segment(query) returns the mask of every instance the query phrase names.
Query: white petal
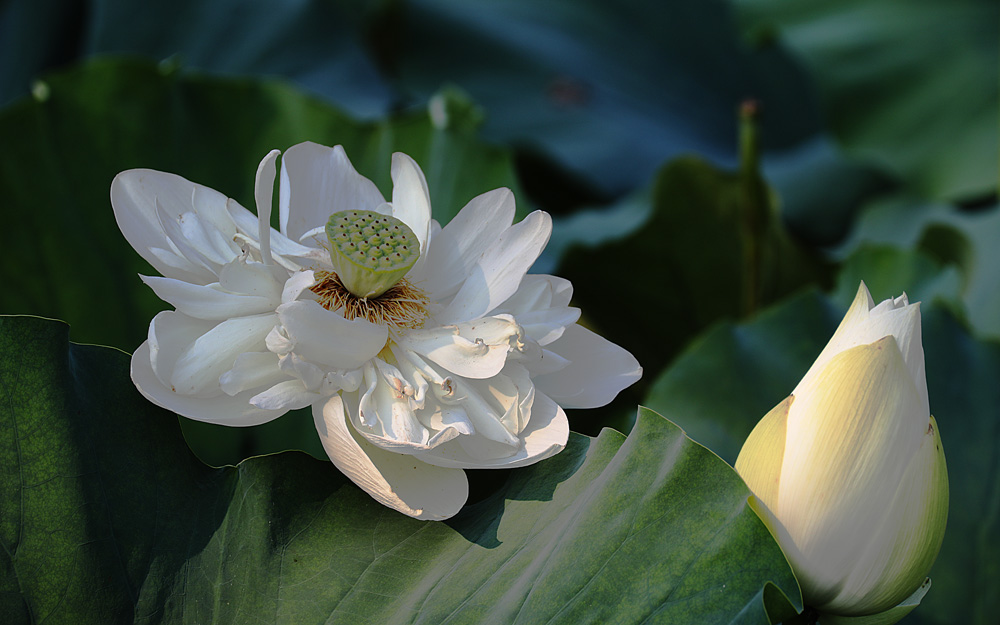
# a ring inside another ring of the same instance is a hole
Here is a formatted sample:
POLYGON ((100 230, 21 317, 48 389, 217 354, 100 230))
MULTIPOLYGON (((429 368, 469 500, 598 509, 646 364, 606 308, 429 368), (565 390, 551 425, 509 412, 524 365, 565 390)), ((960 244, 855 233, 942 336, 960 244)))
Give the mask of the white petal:
POLYGON ((365 366, 365 374, 366 390, 360 400, 356 424, 357 431, 381 447, 391 451, 404 452, 408 447, 424 448, 429 442, 431 434, 416 418, 406 396, 393 387, 374 366, 365 366))
POLYGON ((185 417, 200 421, 229 426, 252 426, 270 421, 284 414, 284 410, 274 411, 262 410, 248 403, 253 392, 245 392, 232 396, 220 392, 217 396, 205 398, 182 395, 172 391, 161 383, 154 373, 150 365, 150 351, 148 342, 144 342, 133 355, 131 363, 131 376, 134 383, 143 396, 155 404, 185 417))
POLYGON ((288 273, 282 269, 272 266, 268 266, 240 257, 222 267, 219 276, 219 286, 226 292, 265 297, 273 301, 280 302, 282 285, 288 277, 288 273))
POLYGON ((426 257, 431 215, 430 198, 426 180, 423 173, 413 159, 402 153, 394 153, 392 157, 391 174, 393 182, 392 215, 410 227, 419 240, 421 257, 426 257))
POLYGON ((551 351, 569 360, 570 364, 557 372, 538 376, 533 379, 537 388, 548 395, 565 408, 592 408, 606 405, 622 390, 635 382, 641 377, 642 369, 636 359, 629 352, 581 326, 575 324, 566 328, 561 338, 547 346, 551 351))
POLYGON ((294 241, 313 228, 325 225, 331 215, 336 212, 353 209, 372 210, 385 201, 374 183, 357 173, 341 146, 331 148, 305 141, 286 150, 282 158, 279 200, 280 232, 294 241))
POLYGON ((177 175, 145 169, 135 169, 119 173, 111 184, 111 200, 117 222, 123 234, 135 250, 162 275, 197 283, 212 282, 195 264, 187 263, 168 264, 150 250, 155 248, 169 252, 171 247, 157 217, 157 203, 174 219, 179 219, 184 212, 193 212, 221 234, 223 238, 231 240, 236 231, 236 227, 226 208, 227 199, 224 195, 207 187, 193 183, 177 175))
POLYGON ((249 400, 251 404, 265 410, 280 410, 284 411, 304 408, 323 398, 320 394, 307 391, 303 384, 300 380, 288 380, 277 384, 266 390, 254 396, 249 400))
POLYGON ((286 281, 281 294, 281 299, 282 303, 286 303, 297 300, 304 291, 317 283, 313 271, 309 270, 295 273, 286 281))
POLYGON ((432 466, 422 462, 409 455, 398 454, 380 449, 355 433, 347 421, 342 400, 339 396, 334 396, 324 403, 312 405, 314 418, 320 439, 329 457, 342 472, 379 502, 404 514, 421 519, 443 520, 452 517, 461 509, 468 497, 468 483, 463 471, 432 466))
POLYGON ((151 368, 161 383, 172 391, 177 392, 171 386, 171 379, 176 362, 189 346, 215 326, 215 322, 196 319, 175 311, 164 311, 157 314, 150 323, 147 341, 150 353, 151 368))
MULTIPOLYGON (((292 258, 299 260, 305 259, 312 260, 329 258, 328 253, 324 250, 303 245, 289 239, 279 232, 271 228, 269 232, 271 253, 277 261, 292 258)), ((260 235, 260 223, 257 217, 234 200, 230 198, 227 204, 227 209, 236 224, 241 236, 251 244, 254 249, 260 250, 260 243, 258 239, 260 235)))
MULTIPOLYGON (((502 458, 484 458, 470 455, 468 443, 464 448, 458 440, 449 442, 419 456, 422 461, 439 466, 459 468, 512 468, 526 466, 552 456, 564 449, 568 439, 569 429, 568 420, 563 410, 550 398, 541 393, 536 392, 530 420, 520 437, 524 441, 521 447, 515 454, 502 458)), ((464 436, 461 441, 467 441, 464 436)))
POLYGON ((273 259, 271 255, 270 237, 271 227, 270 228, 273 190, 275 175, 275 161, 280 154, 279 150, 272 150, 263 158, 258 167, 255 182, 255 199, 258 215, 258 236, 263 264, 268 265, 273 264, 273 259))
POLYGON ((551 218, 544 212, 536 211, 523 220, 504 231, 483 255, 463 284, 456 296, 443 312, 436 315, 440 323, 457 323, 482 316, 495 308, 516 292, 525 274, 547 243, 551 230, 551 218))
POLYGON ((773 511, 795 543, 785 551, 805 592, 819 605, 837 595, 845 576, 863 557, 870 545, 856 538, 874 534, 900 484, 909 461, 919 447, 927 427, 928 415, 915 427, 911 415, 920 411, 918 395, 893 337, 889 336, 875 343, 852 348, 832 358, 822 372, 796 394, 789 409, 777 504, 773 511))
POLYGON ((551 309, 563 309, 569 305, 573 293, 572 284, 567 280, 559 277, 546 274, 530 274, 525 276, 518 289, 515 293, 498 307, 497 312, 504 312, 512 314, 516 317, 530 312, 551 309))
POLYGON ((388 337, 387 329, 362 319, 347 320, 343 316, 325 309, 316 302, 309 300, 299 300, 280 305, 277 311, 285 332, 295 344, 294 351, 313 363, 325 365, 338 369, 356 369, 376 355, 384 346, 388 337))
POLYGON ((424 277, 419 286, 433 299, 437 300, 450 296, 456 292, 473 268, 500 233, 511 226, 515 212, 514 196, 509 189, 499 188, 475 197, 433 238, 428 250, 424 277))
POLYGON ((238 355, 244 352, 264 351, 265 347, 264 339, 277 320, 274 313, 254 316, 235 318, 224 321, 194 341, 178 359, 171 376, 170 383, 177 392, 185 394, 194 394, 220 387, 220 376, 232 368, 238 355))
POLYGON ((502 370, 510 350, 510 339, 518 335, 518 326, 511 317, 506 316, 488 317, 451 326, 439 327, 427 330, 413 330, 398 338, 397 343, 417 353, 425 356, 448 371, 464 377, 480 379, 492 377, 502 370))
POLYGON ((213 277, 217 276, 222 266, 237 257, 240 251, 234 242, 219 231, 214 229, 212 225, 203 221, 195 212, 186 212, 175 218, 157 201, 157 219, 171 246, 194 266, 207 270, 213 277))
POLYGON ((221 289, 218 284, 206 285, 197 285, 170 278, 143 276, 139 277, 152 288, 158 297, 174 306, 179 311, 197 319, 222 320, 237 316, 252 315, 273 311, 280 302, 277 298, 244 295, 229 293, 221 289))
POLYGON ((279 359, 276 354, 269 352, 247 352, 239 355, 234 362, 233 368, 220 376, 220 385, 224 392, 230 395, 235 395, 246 390, 257 389, 271 386, 287 379, 288 375, 279 369, 279 359))
POLYGON ((886 336, 894 336, 919 393, 924 406, 928 407, 925 412, 929 415, 929 407, 922 345, 919 303, 909 304, 904 294, 895 300, 886 300, 875 306, 866 285, 862 282, 851 306, 833 336, 793 392, 795 394, 826 366, 833 357, 846 350, 859 345, 870 344, 886 336))

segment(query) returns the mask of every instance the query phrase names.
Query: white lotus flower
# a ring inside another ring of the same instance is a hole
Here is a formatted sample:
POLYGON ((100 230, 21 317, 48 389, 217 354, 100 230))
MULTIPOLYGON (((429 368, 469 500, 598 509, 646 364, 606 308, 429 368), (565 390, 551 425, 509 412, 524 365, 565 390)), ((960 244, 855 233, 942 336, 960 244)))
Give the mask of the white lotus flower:
POLYGON ((445 519, 455 514, 467 500, 468 487, 463 468, 523 467, 559 452, 566 444, 569 426, 563 409, 602 406, 639 378, 642 370, 630 353, 576 324, 580 312, 570 306, 571 284, 551 275, 525 275, 549 239, 551 219, 538 211, 513 226, 514 200, 509 189, 497 189, 474 198, 444 229, 432 219, 427 182, 414 160, 397 152, 392 159, 393 200, 387 203, 372 182, 355 172, 343 149, 302 142, 282 156, 279 201, 280 234, 269 227, 277 150, 267 155, 258 167, 255 194, 259 219, 223 194, 171 174, 148 170, 123 171, 112 183, 111 197, 118 225, 129 242, 163 277, 142 277, 158 296, 175 307, 154 317, 147 338, 132 357, 132 379, 150 401, 192 419, 233 426, 254 425, 311 404, 321 442, 337 467, 381 503, 420 519, 445 519))
POLYGON ((948 510, 948 484, 944 453, 936 422, 930 414, 921 340, 919 304, 909 304, 906 295, 875 305, 863 282, 852 305, 832 338, 790 396, 760 420, 742 448, 735 467, 756 496, 762 515, 774 532, 799 581, 806 603, 822 612, 822 623, 893 623, 913 609, 928 586, 922 585, 942 543, 948 510))

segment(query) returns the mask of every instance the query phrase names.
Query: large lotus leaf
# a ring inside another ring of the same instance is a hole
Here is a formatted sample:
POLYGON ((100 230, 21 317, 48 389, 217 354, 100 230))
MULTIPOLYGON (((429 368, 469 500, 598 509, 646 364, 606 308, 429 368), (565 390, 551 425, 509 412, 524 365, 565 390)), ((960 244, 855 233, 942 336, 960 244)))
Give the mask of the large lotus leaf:
POLYGON ((606 192, 621 193, 646 182, 664 160, 692 151, 720 163, 736 160, 737 111, 743 99, 754 98, 762 102, 764 131, 770 149, 788 148, 818 132, 819 113, 808 80, 790 56, 773 45, 750 49, 740 41, 728 1, 696 0, 670 2, 577 0, 558 0, 541 3, 530 0, 413 0, 400 19, 399 49, 394 67, 401 88, 423 97, 444 82, 457 83, 488 111, 484 132, 505 142, 512 141, 544 150, 606 192))
POLYGON ((947 199, 979 198, 995 191, 999 148, 995 114, 1000 103, 997 24, 1000 19, 1000 6, 994 0, 966 0, 907 2, 888 0, 739 0, 734 3, 740 20, 752 40, 771 39, 776 34, 806 62, 819 86, 825 110, 835 135, 853 152, 879 162, 925 196, 947 199))
MULTIPOLYGON (((934 587, 903 623, 992 625, 1000 605, 1000 597, 991 590, 1000 584, 995 554, 1000 553, 1000 529, 995 520, 998 474, 995 460, 1000 454, 1000 424, 995 406, 1000 405, 1000 344, 974 339, 944 304, 926 301, 922 305, 922 332, 931 410, 937 419, 946 453, 951 495, 948 528, 938 560, 930 574, 934 587)), ((655 383, 646 404, 682 427, 691 437, 718 452, 725 460, 734 461, 747 435, 762 416, 789 394, 832 334, 844 309, 813 292, 795 297, 763 313, 751 323, 720 325, 695 342, 655 383)), ((916 276, 916 283, 934 292, 941 283, 929 278, 935 270, 946 276, 949 269, 912 262, 934 270, 925 274, 908 269, 905 275, 916 276)), ((902 287, 879 278, 878 282, 892 290, 871 293, 876 300, 898 294, 902 287)))
MULTIPOLYGON (((0 187, 4 192, 0 216, 7 226, 0 235, 1 312, 30 313, 69 321, 78 340, 133 350, 145 339, 150 319, 165 306, 137 277, 155 273, 128 244, 117 228, 109 200, 110 181, 121 170, 142 167, 169 171, 218 190, 253 208, 253 182, 258 160, 272 148, 284 149, 303 140, 343 145, 356 167, 391 197, 390 165, 392 151, 405 151, 424 167, 436 218, 445 223, 473 196, 501 185, 517 189, 509 152, 481 143, 462 118, 464 104, 445 94, 435 99, 435 106, 450 115, 419 113, 396 116, 377 123, 358 123, 323 103, 279 83, 212 79, 181 74, 148 62, 104 59, 49 77, 35 99, 24 99, 0 112, 0 135, 5 139, 0 158, 0 187)), ((184 430, 203 459, 213 463, 236 462, 250 454, 296 448, 322 454, 308 413, 243 431, 185 421, 184 430)), ((519 214, 527 213, 523 197, 519 197, 519 214)))
POLYGON ((362 5, 320 0, 273 2, 265 0, 182 0, 134 2, 130 0, 13 0, 0 4, 0 104, 26 93, 38 75, 80 58, 109 53, 140 55, 159 61, 173 56, 185 66, 217 74, 282 76, 358 115, 374 116, 385 112, 391 98, 390 91, 363 48, 364 25, 368 20, 362 5))
POLYGON ((786 619, 800 603, 797 586, 777 545, 748 505, 746 487, 731 468, 657 414, 643 409, 629 438, 609 429, 594 439, 574 434, 567 449, 552 459, 512 472, 501 487, 447 522, 420 522, 380 506, 338 473, 331 464, 294 452, 246 460, 236 467, 212 468, 201 464, 185 447, 173 416, 147 403, 130 385, 127 355, 109 348, 68 344, 65 324, 31 317, 0 317, 0 540, 0 622, 139 623, 171 622, 268 623, 767 623, 786 619))

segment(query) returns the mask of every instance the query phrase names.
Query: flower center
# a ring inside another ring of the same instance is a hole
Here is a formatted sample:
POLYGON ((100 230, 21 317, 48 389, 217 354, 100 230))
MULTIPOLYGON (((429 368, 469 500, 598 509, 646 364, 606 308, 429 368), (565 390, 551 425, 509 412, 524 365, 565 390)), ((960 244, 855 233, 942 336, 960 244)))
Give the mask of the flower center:
POLYGON ((326 309, 341 312, 346 319, 363 318, 375 324, 388 326, 391 330, 419 328, 428 317, 427 310, 428 300, 424 294, 405 279, 400 280, 379 296, 374 298, 360 297, 349 291, 337 274, 323 270, 313 270, 317 283, 309 289, 317 295, 318 302, 326 309))
POLYGON ((378 298, 399 282, 412 267, 419 257, 419 242, 407 225, 394 217, 363 210, 352 210, 335 213, 329 219, 325 229, 330 245, 330 255, 335 272, 348 292, 361 299, 378 298))

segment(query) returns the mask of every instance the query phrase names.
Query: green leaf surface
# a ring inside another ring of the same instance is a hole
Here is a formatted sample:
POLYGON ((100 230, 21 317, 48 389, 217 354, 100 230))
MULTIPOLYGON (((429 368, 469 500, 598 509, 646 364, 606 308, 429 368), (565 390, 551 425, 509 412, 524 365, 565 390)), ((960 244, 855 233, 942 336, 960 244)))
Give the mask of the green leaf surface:
POLYGON ((458 84, 487 110, 485 130, 488 136, 541 149, 606 192, 620 194, 644 184, 664 160, 693 152, 718 162, 733 163, 736 156, 737 112, 742 100, 752 98, 764 103, 764 131, 769 149, 787 148, 819 132, 819 110, 805 74, 786 52, 775 47, 750 48, 741 43, 729 3, 716 0, 686 0, 667 3, 627 0, 611 3, 598 0, 551 0, 540 4, 531 0, 413 0, 402 14, 395 67, 399 89, 424 97, 445 82, 458 84))
MULTIPOLYGON (((933 588, 903 623, 945 625, 955 623, 991 625, 1000 609, 1000 597, 993 591, 1000 583, 996 554, 1000 552, 1000 527, 995 519, 1000 500, 1000 476, 995 459, 1000 456, 1000 423, 996 408, 1000 403, 1000 343, 974 339, 944 304, 925 301, 922 305, 922 332, 931 410, 939 425, 947 459, 951 495, 947 533, 932 573, 933 588)), ((779 304, 745 325, 720 324, 690 346, 654 383, 646 404, 683 428, 695 440, 710 447, 728 461, 734 461, 744 440, 760 418, 789 394, 831 336, 844 310, 816 293, 804 293, 779 304)), ((871 289, 875 301, 899 294, 898 284, 889 292, 871 289)))
MULTIPOLYGON (((358 170, 373 179, 387 197, 391 197, 390 163, 392 151, 405 151, 425 169, 435 217, 444 224, 468 201, 478 194, 503 185, 518 191, 509 152, 482 143, 459 113, 468 105, 444 93, 435 102, 453 115, 434 124, 427 112, 400 115, 375 123, 362 123, 279 82, 212 79, 179 73, 174 69, 139 60, 101 59, 47 78, 44 99, 24 99, 0 112, 0 131, 5 148, 0 155, 0 187, 5 194, 0 217, 7 226, 0 236, 0 280, 0 312, 29 313, 69 321, 76 340, 133 350, 146 338, 149 321, 166 306, 137 277, 156 273, 128 244, 117 227, 109 200, 110 182, 119 171, 139 167, 171 172, 216 189, 253 209, 253 181, 258 161, 270 150, 309 140, 329 145, 342 144, 358 170)), ((233 463, 251 454, 298 447, 322 455, 309 415, 301 415, 241 432, 186 420, 184 430, 203 459, 214 464, 233 463)), ((523 197, 517 198, 520 217, 528 212, 523 197)))
POLYGON ((786 619, 799 606, 798 589, 776 544, 747 504, 748 491, 733 470, 657 414, 643 409, 629 438, 609 429, 594 439, 574 434, 567 449, 553 459, 510 473, 507 483, 448 522, 420 522, 380 506, 327 464, 296 452, 248 459, 236 467, 212 468, 201 464, 185 447, 173 416, 144 401, 128 380, 128 356, 113 349, 69 344, 65 324, 31 317, 0 317, 0 561, 0 622, 97 624, 175 622, 260 623, 766 623, 786 619))
POLYGON ((983 197, 995 192, 1000 144, 996 130, 996 113, 1000 100, 997 23, 1000 18, 1000 6, 993 0, 896 2, 892 0, 740 0, 735 3, 737 14, 751 40, 772 40, 776 36, 804 59, 818 85, 824 108, 835 135, 851 151, 874 161, 903 178, 911 189, 926 197, 951 200, 983 197))

